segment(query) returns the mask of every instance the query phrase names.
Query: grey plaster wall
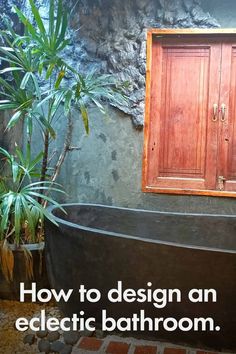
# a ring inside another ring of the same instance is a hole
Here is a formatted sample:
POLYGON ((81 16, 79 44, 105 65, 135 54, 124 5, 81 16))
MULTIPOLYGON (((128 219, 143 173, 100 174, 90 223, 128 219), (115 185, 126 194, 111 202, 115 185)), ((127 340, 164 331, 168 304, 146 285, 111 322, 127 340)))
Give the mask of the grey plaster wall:
POLYGON ((68 193, 67 201, 72 202, 87 202, 98 203, 128 207, 141 208, 153 210, 162 210, 187 212, 232 213, 236 213, 236 201, 232 198, 221 198, 190 196, 179 196, 160 194, 149 194, 141 192, 142 153, 143 141, 143 133, 135 129, 132 123, 124 113, 108 108, 109 118, 105 118, 97 113, 94 109, 90 111, 91 132, 89 136, 86 136, 80 119, 76 119, 76 123, 74 127, 74 139, 73 144, 81 147, 82 150, 71 152, 67 159, 61 174, 60 182, 65 185, 68 193))
MULTIPOLYGON (((108 118, 104 118, 100 113, 91 108, 90 115, 91 133, 87 138, 78 115, 75 111, 75 122, 73 140, 73 145, 79 145, 80 149, 69 154, 62 170, 59 180, 66 188, 68 195, 60 201, 77 202, 91 202, 141 208, 178 211, 236 213, 236 199, 192 196, 184 196, 157 194, 146 194, 141 192, 141 180, 142 162, 144 103, 146 51, 146 29, 152 27, 236 27, 236 19, 233 18, 236 13, 236 3, 228 0, 224 1, 214 0, 203 1, 195 0, 99 0, 82 0, 75 6, 76 1, 66 2, 72 10, 71 25, 71 30, 74 36, 73 44, 65 55, 74 67, 83 72, 92 70, 114 74, 119 79, 127 79, 131 81, 131 86, 128 92, 129 100, 128 107, 108 108, 108 118), (229 5, 224 9, 224 3, 229 5)), ((46 0, 39 0, 38 4, 46 20, 48 7, 46 0)), ((58 136, 63 137, 65 129, 64 125, 58 125, 58 136)), ((51 147, 57 149, 62 144, 62 139, 58 145, 51 147)))
POLYGON ((129 0, 122 2, 114 0, 109 2, 105 0, 97 1, 88 0, 80 3, 74 12, 71 25, 75 28, 82 26, 75 38, 74 54, 78 69, 90 69, 95 66, 103 71, 114 73, 120 78, 131 79, 133 83, 133 88, 130 93, 130 102, 127 110, 128 116, 118 110, 110 110, 110 118, 107 122, 93 110, 91 120, 91 135, 85 138, 82 132, 83 128, 78 122, 74 132, 75 142, 81 144, 81 150, 70 153, 61 175, 61 183, 65 182, 68 187, 68 201, 93 202, 140 208, 178 211, 236 213, 236 203, 234 199, 209 197, 168 195, 160 194, 147 194, 141 192, 142 151, 143 143, 143 130, 135 128, 143 124, 144 92, 145 85, 144 72, 146 53, 146 29, 152 27, 236 27, 236 18, 233 23, 233 13, 236 13, 236 4, 231 0, 230 9, 222 11, 223 2, 219 1, 147 1, 129 0), (231 21, 227 21, 229 12, 231 21), (129 115, 133 120, 128 119, 129 115))
POLYGON ((202 2, 202 6, 203 10, 209 12, 217 21, 221 26, 221 27, 230 28, 234 28, 236 25, 236 1, 234 0, 203 0, 202 2))

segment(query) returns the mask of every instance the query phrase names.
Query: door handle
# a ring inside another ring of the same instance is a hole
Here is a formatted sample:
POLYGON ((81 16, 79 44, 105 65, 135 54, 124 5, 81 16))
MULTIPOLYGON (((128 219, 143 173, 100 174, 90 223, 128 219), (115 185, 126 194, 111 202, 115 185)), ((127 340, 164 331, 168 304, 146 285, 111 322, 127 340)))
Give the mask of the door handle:
POLYGON ((213 122, 217 121, 218 115, 218 104, 214 103, 213 106, 213 113, 212 120, 213 122))
POLYGON ((221 121, 224 122, 225 120, 226 106, 227 105, 223 104, 221 106, 221 121))

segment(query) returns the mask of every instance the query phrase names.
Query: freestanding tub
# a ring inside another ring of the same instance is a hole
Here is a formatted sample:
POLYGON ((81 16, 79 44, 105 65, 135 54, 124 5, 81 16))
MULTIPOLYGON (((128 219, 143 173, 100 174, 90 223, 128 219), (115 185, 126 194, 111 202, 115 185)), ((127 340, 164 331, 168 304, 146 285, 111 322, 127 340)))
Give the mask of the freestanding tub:
POLYGON ((46 222, 46 254, 49 279, 52 287, 56 289, 74 289, 73 295, 67 303, 62 302, 58 305, 67 316, 84 310, 87 317, 95 317, 97 322, 101 322, 101 310, 106 309, 108 314, 115 318, 129 317, 134 313, 138 313, 141 309, 145 309, 145 316, 153 317, 173 317, 177 319, 185 317, 191 318, 210 317, 214 318, 216 324, 221 327, 221 331, 190 331, 186 332, 178 330, 171 332, 162 329, 147 333, 149 337, 179 343, 184 343, 200 347, 221 350, 236 351, 236 217, 231 215, 188 214, 139 210, 89 204, 72 204, 64 205, 67 215, 57 208, 51 208, 51 212, 55 215, 60 228, 50 222, 46 222), (112 304, 105 295, 109 289, 116 287, 118 281, 123 281, 123 288, 147 288, 147 283, 151 281, 153 289, 180 289, 183 295, 181 303, 172 302, 162 309, 155 308, 152 303, 124 303, 112 304), (197 303, 190 302, 187 297, 188 291, 192 289, 215 289, 217 293, 217 302, 197 303), (85 303, 81 304, 78 300, 77 290, 82 283, 88 289, 97 287, 103 294, 101 301, 97 303, 85 303))

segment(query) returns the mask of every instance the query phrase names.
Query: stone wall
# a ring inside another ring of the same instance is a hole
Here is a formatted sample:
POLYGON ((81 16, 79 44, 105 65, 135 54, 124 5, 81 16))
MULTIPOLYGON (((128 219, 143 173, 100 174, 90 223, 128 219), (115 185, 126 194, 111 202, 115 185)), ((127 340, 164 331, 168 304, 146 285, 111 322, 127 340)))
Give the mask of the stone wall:
MULTIPOLYGON (((80 1, 78 6, 73 9, 71 20, 71 27, 76 30, 74 37, 74 46, 73 57, 70 58, 74 65, 80 70, 97 70, 114 74, 117 76, 118 80, 130 82, 130 87, 127 93, 129 97, 129 103, 127 108, 118 107, 124 112, 131 116, 136 127, 143 125, 144 109, 145 81, 146 59, 146 36, 147 28, 156 27, 201 27, 206 28, 219 26, 219 24, 209 13, 202 10, 199 0, 178 0, 174 1, 156 0, 128 0, 124 1, 116 0, 87 0, 80 1)), ((72 1, 69 8, 73 8, 73 3, 72 1)))
MULTIPOLYGON (((179 211, 235 213, 236 209, 235 200, 230 198, 222 198, 141 193, 141 184, 143 132, 142 128, 144 115, 145 74, 146 56, 146 29, 152 27, 209 27, 226 26, 236 27, 234 16, 236 12, 236 3, 232 0, 225 0, 223 5, 221 0, 159 0, 82 0, 76 5, 76 0, 66 3, 71 11, 71 30, 73 34, 73 44, 65 54, 72 65, 82 72, 94 70, 98 72, 113 73, 120 79, 129 80, 131 84, 128 107, 108 108, 108 117, 104 118, 98 111, 91 109, 90 114, 91 134, 86 136, 78 113, 75 112, 75 122, 73 138, 73 145, 80 145, 80 150, 71 152, 66 161, 61 173, 59 180, 66 188, 69 196, 60 201, 77 202, 92 202, 150 209, 171 210, 179 211)), ((48 6, 47 1, 38 0, 38 4, 46 20, 48 6)), ((63 137, 65 129, 62 123, 57 126, 58 136, 63 137)), ((58 149, 62 141, 52 148, 58 149)))
MULTIPOLYGON (((16 15, 13 10, 13 6, 16 6, 20 8, 26 8, 26 5, 25 0, 0 0, 0 3, 1 15, 5 15, 4 14, 10 17, 14 23, 16 28, 19 31, 17 32, 21 32, 22 27, 23 26, 19 25, 18 19, 16 15)), ((3 23, 0 18, 0 29, 4 28, 3 27, 3 23)))
MULTIPOLYGON (((144 104, 146 54, 146 29, 152 27, 201 27, 208 28, 212 27, 227 26, 228 20, 227 15, 222 16, 222 2, 210 0, 206 1, 184 0, 128 0, 124 1, 114 0, 83 0, 73 11, 71 26, 75 31, 73 55, 70 59, 79 70, 91 70, 95 69, 115 74, 118 78, 131 80, 132 86, 129 95, 130 100, 128 109, 115 110, 111 109, 109 121, 105 120, 95 111, 91 112, 91 133, 89 137, 84 137, 82 124, 78 120, 75 127, 74 142, 81 144, 81 150, 70 155, 62 172, 61 181, 67 181, 69 195, 68 200, 73 201, 93 202, 141 208, 182 211, 234 213, 236 208, 234 199, 208 197, 148 194, 141 192, 141 182, 143 133, 142 129, 134 129, 142 126, 144 116, 143 112, 144 104), (132 122, 126 118, 132 116, 132 122)), ((231 9, 231 25, 236 22, 233 17, 236 4, 231 0, 226 0, 224 8, 231 9)), ((69 8, 73 7, 73 0, 69 8)))

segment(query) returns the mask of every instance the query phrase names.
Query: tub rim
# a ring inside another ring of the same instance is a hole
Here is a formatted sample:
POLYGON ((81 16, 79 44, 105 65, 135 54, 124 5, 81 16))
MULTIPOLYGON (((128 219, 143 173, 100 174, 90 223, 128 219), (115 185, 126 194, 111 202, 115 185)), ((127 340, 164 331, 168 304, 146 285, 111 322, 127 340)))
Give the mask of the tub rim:
MULTIPOLYGON (((116 237, 136 240, 144 242, 153 243, 174 247, 192 249, 204 251, 208 251, 224 253, 236 254, 236 250, 225 249, 212 247, 207 247, 194 245, 190 245, 183 243, 167 241, 157 240, 149 238, 142 238, 137 236, 133 236, 125 234, 109 231, 85 226, 71 222, 56 216, 53 213, 54 210, 59 209, 59 206, 54 205, 50 205, 46 208, 52 215, 57 224, 60 225, 60 224, 85 231, 88 231, 92 233, 96 233, 100 236, 105 235, 116 237)), ((232 219, 232 217, 236 219, 236 215, 219 214, 199 213, 187 213, 149 210, 143 209, 131 208, 101 204, 93 203, 63 203, 58 205, 63 208, 65 207, 82 206, 102 207, 108 209, 129 210, 129 211, 150 213, 154 214, 169 215, 194 216, 209 217, 223 217, 232 219)), ((48 220, 50 223, 52 221, 48 220)))

